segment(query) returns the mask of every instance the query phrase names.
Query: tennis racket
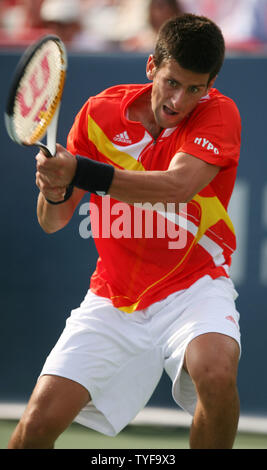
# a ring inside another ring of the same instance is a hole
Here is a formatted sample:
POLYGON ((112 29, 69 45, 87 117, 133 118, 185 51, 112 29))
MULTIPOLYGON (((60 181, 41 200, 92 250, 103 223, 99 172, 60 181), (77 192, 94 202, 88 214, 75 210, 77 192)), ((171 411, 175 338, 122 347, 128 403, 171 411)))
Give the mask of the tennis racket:
POLYGON ((60 106, 65 82, 67 67, 67 59, 66 50, 64 44, 59 37, 52 35, 46 35, 28 48, 22 56, 15 71, 7 102, 5 114, 5 123, 8 134, 13 141, 24 146, 38 146, 48 158, 54 156, 56 152, 56 139, 60 106), (46 136, 46 144, 40 141, 46 136))

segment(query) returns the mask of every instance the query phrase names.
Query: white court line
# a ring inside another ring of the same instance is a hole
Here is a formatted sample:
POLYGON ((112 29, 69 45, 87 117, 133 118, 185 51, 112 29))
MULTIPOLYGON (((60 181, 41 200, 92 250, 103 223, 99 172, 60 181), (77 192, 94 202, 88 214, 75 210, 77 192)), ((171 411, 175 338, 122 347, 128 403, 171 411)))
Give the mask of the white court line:
MULTIPOLYGON (((189 414, 183 411, 170 408, 157 408, 147 407, 142 411, 140 412, 134 420, 132 424, 145 424, 162 425, 182 427, 190 427, 192 418, 189 414)), ((267 416, 263 417, 252 415, 241 415, 239 420, 239 424, 238 429, 241 432, 258 433, 267 435, 267 416)))
MULTIPOLYGON (((147 407, 140 412, 132 422, 131 424, 142 425, 175 426, 173 427, 190 427, 192 419, 190 415, 180 409, 152 407, 147 407)), ((267 416, 263 417, 252 415, 245 415, 241 414, 238 429, 241 432, 258 433, 267 435, 267 416)), ((21 416, 25 408, 26 404, 22 403, 6 403, 2 402, 0 405, 0 419, 5 420, 18 420, 21 416)))

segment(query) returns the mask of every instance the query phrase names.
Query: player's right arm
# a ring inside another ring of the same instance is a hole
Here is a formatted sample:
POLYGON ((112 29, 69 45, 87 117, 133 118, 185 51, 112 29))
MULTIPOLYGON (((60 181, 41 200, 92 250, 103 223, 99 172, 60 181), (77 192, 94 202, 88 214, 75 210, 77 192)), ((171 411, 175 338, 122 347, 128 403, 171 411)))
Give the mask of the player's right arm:
POLYGON ((77 188, 74 188, 72 195, 68 200, 61 204, 52 204, 47 201, 47 199, 54 200, 63 200, 65 190, 61 188, 48 188, 41 180, 40 176, 37 171, 36 180, 37 186, 39 187, 40 191, 37 204, 37 215, 39 223, 43 230, 47 233, 53 233, 65 227, 71 219, 76 208, 85 193, 84 191, 77 188))
MULTIPOLYGON (((57 144, 57 157, 50 159, 45 158, 41 151, 36 157, 37 164, 36 183, 40 191, 37 206, 37 215, 39 223, 43 230, 47 233, 53 233, 65 227, 71 219, 77 206, 86 192, 81 189, 74 187, 72 195, 68 200, 61 204, 50 204, 47 199, 56 202, 61 201, 64 197, 67 186, 57 187, 57 177, 61 172, 61 152, 63 147, 57 144), (40 161, 43 162, 43 166, 40 166, 40 161), (54 167, 51 170, 50 166, 54 167)), ((78 154, 83 155, 87 155, 90 149, 90 143, 88 139, 88 120, 90 100, 82 108, 75 119, 71 130, 68 136, 68 150, 74 155, 78 154)), ((72 160, 71 155, 68 157, 72 160)))

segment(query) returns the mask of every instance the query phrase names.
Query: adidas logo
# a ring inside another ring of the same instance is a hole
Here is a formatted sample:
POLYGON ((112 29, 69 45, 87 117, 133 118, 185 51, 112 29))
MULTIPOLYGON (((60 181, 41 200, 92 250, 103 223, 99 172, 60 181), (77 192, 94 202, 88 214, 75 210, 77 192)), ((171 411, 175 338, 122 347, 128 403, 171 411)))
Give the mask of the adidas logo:
POLYGON ((119 142, 130 144, 132 143, 132 142, 128 135, 127 131, 125 131, 121 133, 116 135, 113 140, 119 142))

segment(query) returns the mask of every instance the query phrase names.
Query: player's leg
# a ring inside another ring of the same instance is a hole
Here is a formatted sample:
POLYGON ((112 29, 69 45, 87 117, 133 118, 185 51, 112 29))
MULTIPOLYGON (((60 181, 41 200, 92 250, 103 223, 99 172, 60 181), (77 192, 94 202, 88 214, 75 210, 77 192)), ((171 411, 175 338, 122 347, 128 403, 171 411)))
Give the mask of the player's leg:
POLYGON ((71 423, 74 419, 91 429, 110 436, 115 436, 128 424, 145 405, 150 398, 162 374, 164 361, 162 347, 156 343, 147 324, 147 318, 143 311, 134 312, 130 316, 113 307, 109 300, 89 292, 79 308, 73 310, 59 339, 47 358, 32 396, 25 412, 9 443, 9 448, 52 448, 56 439, 71 423))
POLYGON ((185 367, 192 379, 195 385, 197 393, 197 403, 190 434, 190 442, 191 448, 232 448, 237 430, 239 415, 239 400, 236 382, 239 357, 239 346, 233 338, 219 333, 207 333, 197 337, 190 342, 187 348, 185 358, 185 367))
POLYGON ((71 380, 61 377, 48 375, 44 375, 38 381, 23 415, 10 439, 8 446, 9 449, 48 449, 54 447, 54 443, 57 438, 71 423, 79 412, 86 404, 90 400, 90 396, 87 390, 81 385, 71 380))

